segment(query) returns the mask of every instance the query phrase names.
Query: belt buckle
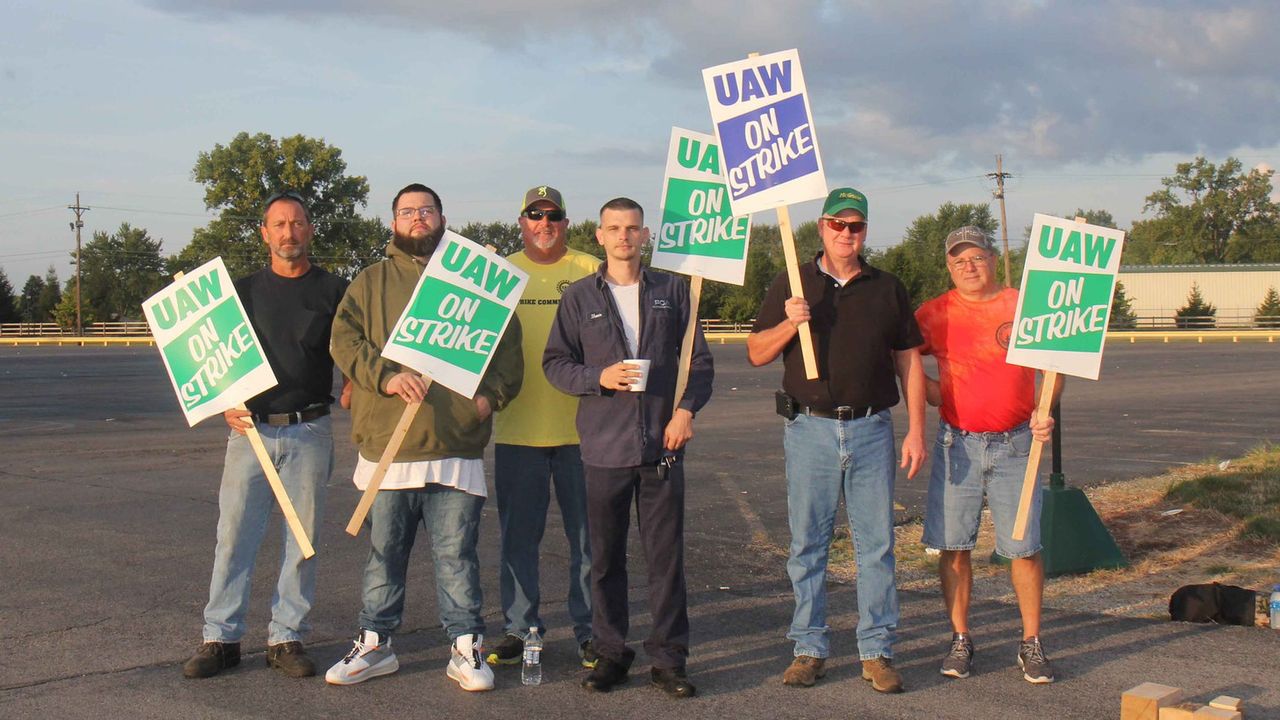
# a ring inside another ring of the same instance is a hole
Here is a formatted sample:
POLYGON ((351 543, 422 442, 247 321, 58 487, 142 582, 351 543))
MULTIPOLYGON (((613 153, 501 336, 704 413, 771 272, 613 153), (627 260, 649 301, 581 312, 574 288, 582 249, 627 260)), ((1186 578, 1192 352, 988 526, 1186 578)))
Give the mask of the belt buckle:
POLYGON ((840 406, 835 409, 835 417, 837 420, 846 421, 853 419, 853 408, 850 406, 840 406))
POLYGON ((296 412, 288 413, 287 415, 290 425, 296 424, 300 424, 302 421, 302 411, 294 411, 296 412))

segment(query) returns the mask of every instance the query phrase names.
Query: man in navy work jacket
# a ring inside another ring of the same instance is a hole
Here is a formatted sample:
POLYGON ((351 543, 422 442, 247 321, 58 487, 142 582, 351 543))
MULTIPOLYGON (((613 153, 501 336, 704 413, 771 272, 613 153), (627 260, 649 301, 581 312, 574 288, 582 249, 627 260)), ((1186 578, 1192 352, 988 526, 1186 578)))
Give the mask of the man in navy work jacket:
POLYGON ((682 450, 692 436, 693 417, 711 397, 713 360, 699 328, 696 336, 687 386, 682 398, 674 398, 681 342, 689 317, 689 287, 675 276, 641 269, 639 252, 648 238, 641 206, 627 198, 616 198, 602 206, 597 237, 607 256, 596 273, 573 283, 564 291, 542 361, 547 379, 561 391, 581 397, 576 419, 585 474, 590 542, 594 645, 600 661, 582 683, 586 689, 604 692, 626 680, 635 652, 627 647, 628 615, 626 552, 630 508, 635 497, 639 530, 647 563, 652 633, 644 644, 652 663, 651 682, 673 697, 688 697, 696 693, 685 672, 689 635, 683 559, 684 490, 682 450), (642 371, 627 359, 648 360, 650 365, 642 390, 632 391, 630 386, 642 382, 642 371))

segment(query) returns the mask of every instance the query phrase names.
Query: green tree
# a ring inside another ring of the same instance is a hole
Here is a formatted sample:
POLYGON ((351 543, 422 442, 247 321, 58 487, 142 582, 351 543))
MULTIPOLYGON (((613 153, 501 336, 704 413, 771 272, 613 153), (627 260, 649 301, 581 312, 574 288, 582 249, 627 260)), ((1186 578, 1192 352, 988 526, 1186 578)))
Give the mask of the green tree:
POLYGON ((1215 327, 1216 307, 1204 300, 1197 283, 1193 282, 1192 288, 1188 296, 1187 304, 1175 311, 1175 325, 1179 328, 1210 328, 1215 327))
POLYGON ((461 235, 482 245, 493 245, 500 256, 506 257, 524 248, 518 223, 494 221, 489 223, 472 222, 454 231, 461 235))
POLYGON ((1132 304, 1125 291, 1123 284, 1117 281, 1115 291, 1111 305, 1109 324, 1110 329, 1134 329, 1137 324, 1137 318, 1132 308, 1132 304))
POLYGON ((1256 310, 1254 319, 1256 326, 1264 328, 1275 328, 1280 327, 1280 295, 1275 287, 1270 286, 1262 302, 1256 310))
MULTIPOLYGON (((61 329, 67 331, 75 329, 77 319, 75 293, 75 279, 68 280, 59 300, 50 313, 53 321, 58 324, 61 329)), ((84 328, 103 319, 92 306, 85 302, 84 289, 82 285, 81 312, 81 327, 84 328)))
POLYGON ((252 136, 242 131, 227 145, 216 144, 211 151, 200 153, 192 172, 193 179, 205 186, 205 208, 218 211, 219 216, 205 227, 196 230, 190 244, 180 252, 174 261, 174 270, 189 270, 221 254, 234 278, 259 270, 267 261, 267 250, 259 231, 263 202, 273 193, 290 189, 305 198, 316 232, 311 252, 314 261, 339 275, 351 277, 378 257, 389 236, 383 223, 358 216, 355 209, 366 206, 369 189, 366 177, 349 175, 340 149, 319 139, 296 135, 278 140, 263 132, 252 136))
MULTIPOLYGON (((133 227, 126 221, 113 234, 98 230, 82 249, 81 286, 82 315, 90 312, 95 319, 108 320, 127 320, 141 318, 141 302, 168 283, 165 260, 161 252, 162 242, 151 238, 145 229, 133 227)), ((71 315, 74 322, 74 301, 71 315)))
POLYGON ((62 294, 58 277, 55 268, 51 265, 46 272, 37 297, 34 304, 33 322, 53 322, 53 311, 61 300, 62 294))
POLYGON ((3 269, 0 267, 0 323, 7 323, 18 322, 20 318, 13 287, 3 269))
POLYGON ((566 235, 566 244, 570 247, 595 256, 603 260, 604 256, 603 248, 599 244, 595 235, 599 222, 592 220, 583 220, 568 227, 566 235))
POLYGON ((44 287, 44 278, 34 274, 29 276, 18 299, 18 309, 21 322, 44 322, 40 319, 39 306, 39 299, 44 287))
MULTIPOLYGON (((1240 160, 1230 157, 1217 166, 1198 156, 1193 162, 1177 164, 1174 175, 1162 179, 1163 189, 1147 196, 1144 211, 1156 211, 1151 225, 1140 230, 1136 222, 1134 232, 1138 243, 1156 243, 1158 247, 1185 248, 1195 263, 1251 262, 1256 257, 1269 254, 1273 245, 1280 243, 1277 233, 1280 209, 1271 199, 1271 171, 1252 170, 1244 173, 1240 160)), ((1163 253, 1153 252, 1151 257, 1165 257, 1163 253)), ((1167 254, 1181 257, 1180 253, 1167 254)))
POLYGON ((997 229, 998 221, 993 217, 989 204, 958 204, 946 201, 934 214, 918 216, 907 230, 901 243, 877 253, 870 262, 894 274, 903 282, 916 306, 950 289, 950 277, 946 267, 944 250, 946 237, 951 231, 966 225, 975 225, 991 235, 997 229))

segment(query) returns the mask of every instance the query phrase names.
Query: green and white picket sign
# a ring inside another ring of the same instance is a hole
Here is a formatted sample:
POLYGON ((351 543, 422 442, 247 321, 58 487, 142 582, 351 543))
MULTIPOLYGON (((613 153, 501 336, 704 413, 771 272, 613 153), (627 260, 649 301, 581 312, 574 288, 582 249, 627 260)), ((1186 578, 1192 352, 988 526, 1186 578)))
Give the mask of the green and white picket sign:
POLYGON ((393 330, 381 355, 417 371, 463 396, 473 397, 528 282, 528 275, 506 260, 452 231, 446 231, 393 330))
POLYGON ((1099 375, 1112 298, 1119 268, 1124 238, 1122 231, 1036 213, 1034 218, 1017 310, 1006 356, 1008 363, 1097 380, 1099 375))
POLYGON ((161 354, 180 405, 190 426, 234 407, 278 384, 221 258, 217 257, 183 276, 145 301, 143 311, 161 354))
POLYGON ((748 251, 751 220, 750 215, 734 216, 727 198, 728 191, 722 176, 722 158, 714 136, 679 128, 672 128, 662 193, 661 221, 651 260, 653 267, 737 285, 743 285, 748 251))

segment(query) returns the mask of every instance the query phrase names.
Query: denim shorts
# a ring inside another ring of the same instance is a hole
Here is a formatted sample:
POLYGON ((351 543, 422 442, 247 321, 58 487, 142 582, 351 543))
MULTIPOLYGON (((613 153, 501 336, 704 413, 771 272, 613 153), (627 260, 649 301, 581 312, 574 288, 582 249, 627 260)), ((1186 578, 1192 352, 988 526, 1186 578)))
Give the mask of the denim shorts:
POLYGON ((933 455, 923 539, 925 546, 942 550, 972 550, 976 544, 984 496, 991 512, 996 536, 996 552, 1003 557, 1015 559, 1033 556, 1041 550, 1040 533, 1042 491, 1038 483, 1033 496, 1025 537, 1017 542, 1011 537, 1019 503, 1032 437, 1028 426, 1024 424, 1005 432, 974 433, 958 429, 942 421, 939 426, 933 455))

